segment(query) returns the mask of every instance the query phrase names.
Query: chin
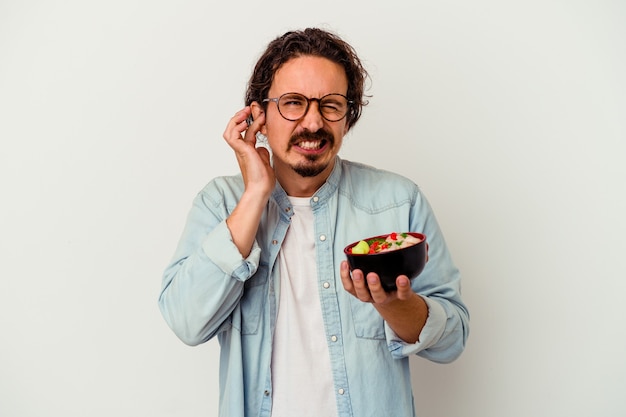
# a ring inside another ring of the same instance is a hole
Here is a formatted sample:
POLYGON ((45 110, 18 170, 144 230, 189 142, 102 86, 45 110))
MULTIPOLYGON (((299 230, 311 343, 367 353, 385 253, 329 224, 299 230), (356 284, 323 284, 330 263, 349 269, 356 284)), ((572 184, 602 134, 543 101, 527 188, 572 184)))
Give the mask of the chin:
POLYGON ((298 164, 292 167, 293 170, 302 177, 313 177, 317 176, 326 170, 328 164, 298 164))

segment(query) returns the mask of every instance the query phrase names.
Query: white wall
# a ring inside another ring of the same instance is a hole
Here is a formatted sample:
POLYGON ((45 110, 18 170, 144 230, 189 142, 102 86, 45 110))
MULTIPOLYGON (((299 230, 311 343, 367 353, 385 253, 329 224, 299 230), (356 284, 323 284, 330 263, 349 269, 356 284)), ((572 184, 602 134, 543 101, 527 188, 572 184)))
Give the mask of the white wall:
POLYGON ((421 417, 626 416, 626 325, 624 256, 626 153, 626 3, 618 1, 385 1, 375 5, 360 1, 272 2, 225 2, 218 8, 207 1, 117 0, 105 2, 0 0, 0 251, 2 270, 0 294, 0 416, 215 416, 217 408, 217 342, 190 349, 177 340, 161 319, 156 303, 162 271, 173 252, 193 196, 212 176, 237 172, 236 162, 220 136, 230 116, 242 106, 244 88, 252 65, 268 41, 288 29, 319 24, 338 32, 358 49, 373 77, 371 104, 346 142, 341 156, 400 171, 419 183, 431 200, 464 277, 464 295, 473 316, 467 352, 452 365, 436 365, 417 358, 412 362, 417 408, 421 417))

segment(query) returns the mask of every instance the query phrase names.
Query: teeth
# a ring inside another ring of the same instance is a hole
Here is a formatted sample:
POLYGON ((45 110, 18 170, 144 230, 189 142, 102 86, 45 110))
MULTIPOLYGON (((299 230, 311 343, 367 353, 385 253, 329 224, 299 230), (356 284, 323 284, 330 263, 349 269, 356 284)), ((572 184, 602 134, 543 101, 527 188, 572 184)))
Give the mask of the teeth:
POLYGON ((322 141, 303 141, 298 144, 299 147, 304 149, 311 150, 316 150, 320 148, 321 142, 322 141))

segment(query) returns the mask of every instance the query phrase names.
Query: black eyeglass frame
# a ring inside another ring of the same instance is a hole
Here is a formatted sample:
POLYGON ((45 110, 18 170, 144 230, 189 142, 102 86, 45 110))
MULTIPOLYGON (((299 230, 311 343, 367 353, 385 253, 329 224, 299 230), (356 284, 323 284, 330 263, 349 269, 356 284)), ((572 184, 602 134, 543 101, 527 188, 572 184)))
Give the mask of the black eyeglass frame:
POLYGON ((275 102, 280 115, 285 119, 289 121, 296 121, 300 120, 305 117, 309 110, 311 101, 317 102, 318 106, 318 110, 321 116, 326 120, 330 122, 336 122, 342 120, 347 116, 350 111, 350 107, 354 104, 354 101, 348 99, 345 95, 338 93, 331 93, 323 96, 319 98, 311 98, 307 97, 300 93, 292 92, 287 92, 276 98, 267 98, 262 100, 263 103, 270 102, 275 102), (298 118, 292 119, 287 117, 281 112, 279 103, 280 99, 287 95, 296 95, 301 97, 305 99, 307 103, 303 115, 298 118), (330 96, 339 96, 343 97, 346 101, 346 111, 343 116, 335 120, 327 118, 322 111, 321 101, 330 96))

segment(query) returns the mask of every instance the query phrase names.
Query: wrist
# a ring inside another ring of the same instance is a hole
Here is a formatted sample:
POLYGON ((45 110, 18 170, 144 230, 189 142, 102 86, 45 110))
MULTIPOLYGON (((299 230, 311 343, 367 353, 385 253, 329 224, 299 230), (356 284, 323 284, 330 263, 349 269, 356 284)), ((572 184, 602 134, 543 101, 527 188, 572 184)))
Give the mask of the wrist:
POLYGON ((259 184, 248 184, 245 189, 242 195, 240 200, 248 200, 251 202, 255 202, 261 205, 265 205, 269 199, 272 193, 274 187, 269 187, 265 185, 259 184))

